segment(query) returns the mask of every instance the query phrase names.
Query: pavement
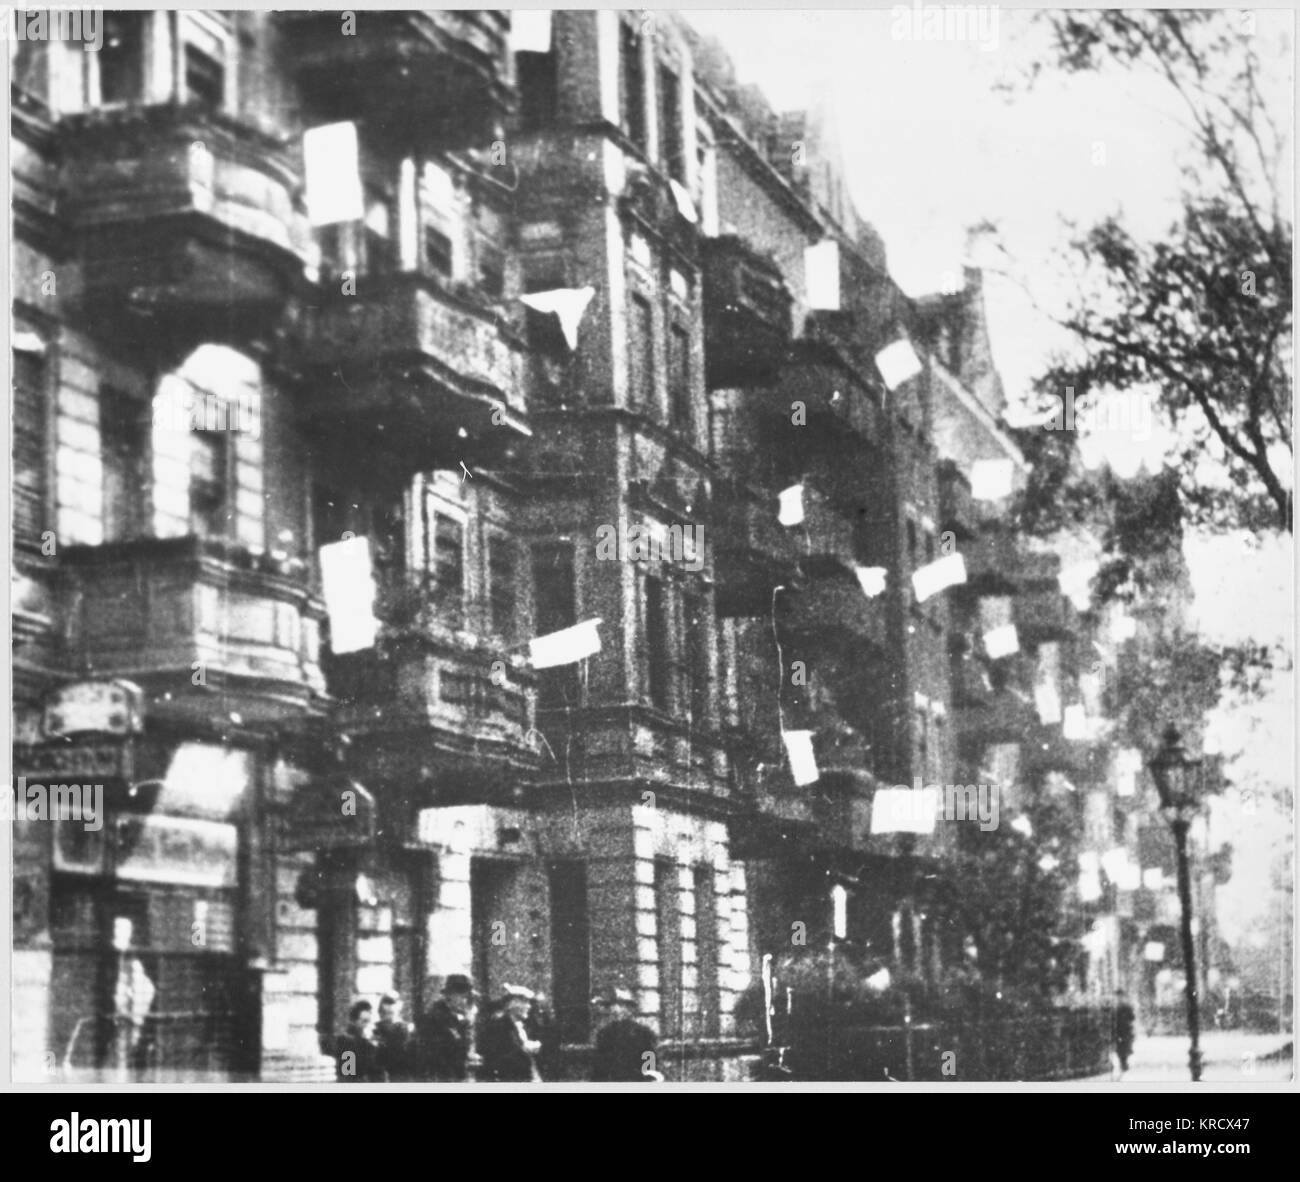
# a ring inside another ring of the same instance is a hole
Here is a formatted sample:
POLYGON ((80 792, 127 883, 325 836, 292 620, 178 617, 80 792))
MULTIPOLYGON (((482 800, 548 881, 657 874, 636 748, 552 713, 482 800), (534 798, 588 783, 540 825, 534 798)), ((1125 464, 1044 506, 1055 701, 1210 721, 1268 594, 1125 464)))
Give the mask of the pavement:
MULTIPOLYGON (((1236 1031, 1211 1031, 1201 1035, 1200 1043, 1203 1061, 1202 1083, 1250 1085, 1258 1083, 1291 1082, 1294 1077, 1292 1035, 1260 1034, 1236 1031)), ((1143 1037, 1138 1035, 1127 1073, 1118 1082, 1122 1084, 1190 1084, 1190 1072, 1188 1062, 1189 1042, 1186 1036, 1165 1036, 1143 1037)), ((1088 1082, 1102 1082, 1112 1079, 1109 1074, 1089 1077, 1088 1082)))

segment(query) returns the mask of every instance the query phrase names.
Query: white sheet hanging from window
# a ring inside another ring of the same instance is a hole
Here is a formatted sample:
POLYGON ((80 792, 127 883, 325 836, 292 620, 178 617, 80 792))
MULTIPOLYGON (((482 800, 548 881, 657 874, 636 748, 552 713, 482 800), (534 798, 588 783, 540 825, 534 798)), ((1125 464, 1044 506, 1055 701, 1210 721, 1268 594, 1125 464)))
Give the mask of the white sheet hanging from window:
POLYGON ((995 501, 1005 498, 1012 493, 1014 481, 1014 468, 1010 459, 976 460, 971 469, 971 494, 976 500, 995 501))
POLYGON ((369 541, 366 537, 355 537, 321 546, 319 554, 324 598, 330 619, 331 651, 337 655, 363 650, 374 645, 379 625, 373 614, 375 590, 369 541))
POLYGON ((570 351, 577 348, 579 326, 587 308, 595 294, 595 289, 589 285, 578 289, 559 289, 522 295, 521 300, 525 305, 539 312, 556 316, 570 351))
POLYGON ((817 781, 820 777, 812 742, 812 730, 785 730, 782 734, 790 764, 792 776, 796 786, 806 786, 817 781))
POLYGON ((310 221, 315 227, 360 220, 365 213, 360 173, 356 124, 351 121, 325 125, 309 129, 303 133, 303 146, 306 198, 310 221))
POLYGON ((886 568, 880 567, 867 567, 854 564, 854 573, 865 596, 869 599, 873 599, 884 592, 886 584, 887 572, 886 568))
POLYGON ((1018 633, 1014 624, 1008 624, 991 629, 984 633, 983 640, 986 653, 990 659, 1000 659, 1019 652, 1018 633))
POLYGON ((602 648, 598 628, 602 620, 596 617, 573 626, 529 640, 531 665, 535 669, 543 669, 575 663, 600 652, 602 648))
POLYGON ((552 10, 519 10, 511 11, 511 32, 510 39, 512 51, 516 53, 522 52, 549 53, 552 48, 552 10))
POLYGON ((910 342, 905 339, 893 342, 875 355, 875 363, 889 391, 893 391, 903 383, 918 375, 922 369, 921 363, 910 342))
POLYGON ((876 789, 871 802, 871 831, 873 835, 895 833, 910 833, 928 835, 933 833, 940 802, 938 790, 932 787, 914 788, 897 787, 876 789))
POLYGON ((962 555, 954 552, 916 570, 912 577, 915 595, 918 602, 923 602, 935 594, 951 586, 963 584, 967 581, 967 573, 962 555))
POLYGON ((778 513, 778 522, 785 527, 793 526, 803 523, 805 515, 803 497, 803 485, 796 485, 781 491, 778 495, 779 504, 778 513))
POLYGON ((834 240, 828 239, 805 249, 805 283, 808 302, 810 307, 817 310, 839 311, 841 306, 841 280, 839 246, 834 240))

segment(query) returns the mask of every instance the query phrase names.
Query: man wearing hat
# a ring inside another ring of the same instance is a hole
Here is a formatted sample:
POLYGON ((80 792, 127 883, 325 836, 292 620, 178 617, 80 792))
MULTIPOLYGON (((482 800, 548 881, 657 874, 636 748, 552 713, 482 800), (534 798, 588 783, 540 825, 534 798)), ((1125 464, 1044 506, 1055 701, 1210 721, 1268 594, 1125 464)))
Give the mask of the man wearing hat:
POLYGON ((656 1082, 664 1079, 657 1069, 657 1040, 652 1030, 634 1019, 635 999, 629 990, 616 988, 593 1000, 594 1004, 609 1016, 597 1035, 594 1048, 592 1082, 656 1082))
POLYGON ((541 1082, 541 1077, 537 1064, 537 1057, 541 1051, 541 1044, 532 1037, 527 1025, 529 1014, 536 996, 532 990, 522 986, 506 985, 503 989, 503 1008, 484 1024, 481 1042, 483 1065, 482 1079, 493 1082, 541 1082))
POLYGON ((462 974, 450 974, 443 984, 441 998, 430 1007, 419 1026, 418 1037, 423 1078, 436 1082, 465 1082, 470 1068, 479 1065, 473 1047, 474 991, 470 978, 462 974))

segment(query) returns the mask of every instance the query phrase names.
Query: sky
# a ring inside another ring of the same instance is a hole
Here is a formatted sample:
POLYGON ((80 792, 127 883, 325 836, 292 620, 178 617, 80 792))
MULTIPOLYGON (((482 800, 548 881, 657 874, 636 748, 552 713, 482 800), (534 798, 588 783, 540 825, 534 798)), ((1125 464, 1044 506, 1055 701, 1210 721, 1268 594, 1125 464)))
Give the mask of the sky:
MULTIPOLYGON (((1005 254, 977 246, 972 258, 985 268, 984 285, 993 352, 1013 406, 1027 394, 1031 380, 1069 340, 1039 308, 1059 308, 1069 289, 1054 281, 1053 254, 1069 239, 1068 220, 1086 226, 1116 212, 1139 238, 1158 238, 1178 215, 1182 165, 1192 160, 1177 101, 1161 86, 1118 70, 1066 77, 1047 71, 1027 90, 1024 71, 1045 46, 1045 34, 1026 11, 998 7, 968 40, 916 40, 887 5, 875 10, 690 10, 687 19, 728 49, 740 81, 758 84, 778 112, 828 103, 837 117, 846 182, 861 215, 883 236, 893 278, 912 296, 941 289, 967 258, 967 228, 987 219, 998 226, 1005 254)), ((1290 649, 1296 609, 1292 545, 1234 536, 1190 539, 1186 548, 1196 602, 1193 614, 1208 637, 1226 642, 1283 640, 1290 649)), ((1292 783, 1296 703, 1289 674, 1278 678, 1263 703, 1216 719, 1218 741, 1244 784, 1292 783)), ((1293 818, 1261 809, 1247 815, 1229 799, 1216 808, 1212 825, 1215 841, 1231 840, 1238 851, 1234 880, 1221 893, 1220 918, 1235 932, 1267 905, 1267 855, 1293 818)), ((1143 431, 1114 431, 1085 449, 1085 458, 1107 458, 1120 470, 1156 466, 1170 437, 1152 417, 1143 431)), ((1290 62, 1293 15, 1259 10, 1254 19, 1268 60, 1290 62)), ((1293 109, 1290 69, 1275 68, 1266 85, 1287 122, 1293 109)))
MULTIPOLYGON (((1178 101, 1149 79, 1117 71, 1066 77, 1047 72, 1031 87, 1004 94, 996 87, 1023 81, 1027 67, 1044 49, 1047 36, 1028 11, 995 6, 974 39, 954 41, 903 39, 897 15, 885 6, 872 10, 688 10, 688 17, 700 32, 716 36, 730 53, 740 81, 759 84, 776 110, 797 109, 828 101, 837 115, 846 180, 860 212, 883 236, 895 281, 912 296, 941 289, 946 274, 960 274, 968 227, 987 219, 998 225, 1011 261, 979 252, 976 260, 1014 273, 1014 280, 987 273, 985 283, 994 356, 1014 402, 1054 349, 1069 342, 1034 306, 1057 307, 1063 291, 1044 282, 1052 252, 1066 240, 1062 219, 1087 225, 1118 211, 1138 236, 1157 236, 1177 215, 1181 165, 1189 160, 1178 101)), ((1279 54, 1292 24, 1291 13, 1259 13, 1255 17, 1261 37, 1279 54)), ((1279 70, 1272 84, 1282 111, 1291 112, 1289 76, 1279 70)))

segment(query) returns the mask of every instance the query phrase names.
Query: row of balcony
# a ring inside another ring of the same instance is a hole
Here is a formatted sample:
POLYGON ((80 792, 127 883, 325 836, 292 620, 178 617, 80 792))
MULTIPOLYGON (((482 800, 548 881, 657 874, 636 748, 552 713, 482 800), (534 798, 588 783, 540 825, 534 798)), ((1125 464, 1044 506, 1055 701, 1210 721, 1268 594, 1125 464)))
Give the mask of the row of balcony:
POLYGON ((291 65, 308 105, 324 119, 354 119, 365 124, 368 136, 389 140, 404 149, 486 147, 503 132, 504 121, 516 110, 512 57, 509 47, 510 19, 506 10, 446 10, 278 12, 277 16, 291 65))
POLYGON ((820 777, 813 785, 796 786, 785 765, 785 754, 772 737, 737 728, 732 735, 732 776, 741 811, 733 827, 735 848, 739 857, 756 857, 812 851, 842 851, 851 854, 888 852, 888 840, 871 834, 871 811, 874 794, 882 785, 871 770, 871 752, 858 736, 847 733, 837 719, 826 719, 826 725, 814 730, 813 746, 820 777))

